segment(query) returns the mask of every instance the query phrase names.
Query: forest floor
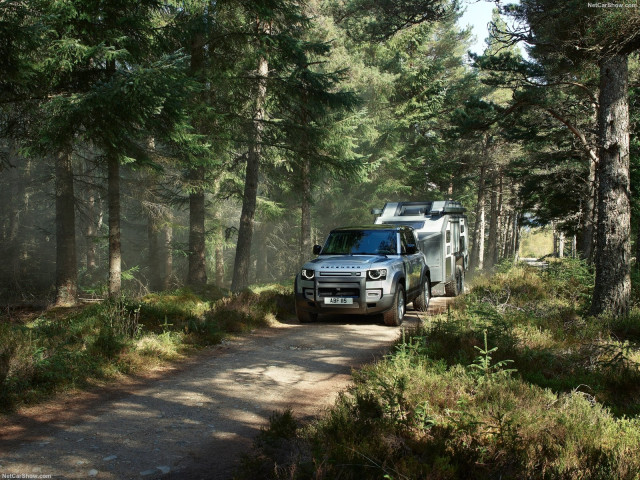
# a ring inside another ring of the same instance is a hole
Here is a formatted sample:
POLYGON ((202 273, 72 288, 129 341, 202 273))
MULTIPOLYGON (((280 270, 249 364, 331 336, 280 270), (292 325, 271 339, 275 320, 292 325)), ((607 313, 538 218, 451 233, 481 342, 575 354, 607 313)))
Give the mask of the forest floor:
MULTIPOLYGON (((329 317, 317 323, 301 325, 294 319, 287 320, 272 328, 257 329, 250 334, 207 349, 179 363, 157 369, 142 376, 125 378, 117 384, 110 384, 90 391, 64 395, 39 406, 25 408, 0 420, 0 474, 3 478, 194 479, 230 479, 242 453, 248 451, 256 434, 267 424, 272 413, 290 408, 298 419, 310 419, 332 404, 339 392, 348 386, 353 368, 380 357, 399 336, 401 329, 386 327, 372 320, 347 317, 329 317)), ((442 312, 451 299, 440 297, 433 299, 429 314, 442 312)), ((416 312, 409 310, 403 326, 409 328, 419 322, 416 312)))

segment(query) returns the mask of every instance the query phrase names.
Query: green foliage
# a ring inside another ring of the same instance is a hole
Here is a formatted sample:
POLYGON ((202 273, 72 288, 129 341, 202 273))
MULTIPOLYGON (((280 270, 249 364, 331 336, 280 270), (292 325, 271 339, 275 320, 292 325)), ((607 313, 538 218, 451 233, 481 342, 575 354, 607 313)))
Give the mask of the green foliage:
POLYGON ((491 354, 498 350, 498 346, 491 349, 488 348, 487 335, 487 331, 484 329, 484 348, 473 346, 479 353, 473 363, 468 366, 472 374, 474 374, 480 379, 485 382, 489 382, 497 377, 507 375, 517 371, 516 369, 505 369, 506 365, 513 363, 513 360, 503 360, 493 363, 491 354))
POLYGON ((149 295, 138 301, 122 298, 73 309, 58 309, 45 312, 34 318, 19 322, 2 319, 0 326, 0 411, 8 411, 18 405, 33 403, 61 390, 86 387, 95 379, 109 379, 150 367, 160 362, 178 358, 193 348, 218 343, 228 335, 249 331, 257 327, 266 325, 293 314, 291 289, 278 285, 256 286, 240 294, 229 297, 227 292, 214 287, 202 287, 199 295, 188 289, 149 295))
MULTIPOLYGON (((383 360, 354 372, 354 384, 320 420, 296 433, 298 446, 303 439, 310 456, 300 456, 294 464, 289 456, 286 469, 278 469, 281 458, 259 443, 255 455, 266 478, 359 478, 493 478, 636 479, 640 461, 635 452, 640 446, 640 393, 637 388, 640 370, 637 336, 620 337, 620 320, 582 318, 577 313, 583 297, 577 293, 589 288, 593 277, 581 262, 567 260, 544 272, 519 265, 507 267, 505 263, 493 277, 478 279, 467 296, 459 298, 448 315, 441 315, 402 337, 396 349, 383 360), (580 323, 580 327, 569 328, 568 321, 580 323), (518 370, 505 368, 513 363, 518 370)), ((269 442, 277 444, 280 430, 284 439, 291 434, 274 427, 269 442)), ((251 478, 251 462, 246 462, 243 478, 251 478)))

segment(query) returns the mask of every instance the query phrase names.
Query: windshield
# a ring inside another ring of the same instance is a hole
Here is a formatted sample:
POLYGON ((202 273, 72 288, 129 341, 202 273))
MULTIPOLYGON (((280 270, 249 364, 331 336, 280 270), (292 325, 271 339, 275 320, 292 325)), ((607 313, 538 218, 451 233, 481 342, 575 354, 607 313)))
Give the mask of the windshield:
POLYGON ((329 235, 321 254, 345 255, 352 254, 397 254, 396 231, 382 230, 346 231, 333 232, 329 235))

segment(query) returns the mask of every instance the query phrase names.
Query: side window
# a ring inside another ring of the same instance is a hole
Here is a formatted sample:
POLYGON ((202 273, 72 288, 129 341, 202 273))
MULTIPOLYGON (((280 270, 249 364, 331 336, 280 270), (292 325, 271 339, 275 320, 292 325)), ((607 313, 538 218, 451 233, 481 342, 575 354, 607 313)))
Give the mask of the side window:
POLYGON ((451 241, 451 232, 452 231, 448 230, 446 232, 446 243, 450 243, 451 241))
POLYGON ((415 238, 412 232, 408 230, 405 230, 401 231, 401 237, 402 253, 405 254, 407 253, 407 245, 412 245, 417 246, 415 238))

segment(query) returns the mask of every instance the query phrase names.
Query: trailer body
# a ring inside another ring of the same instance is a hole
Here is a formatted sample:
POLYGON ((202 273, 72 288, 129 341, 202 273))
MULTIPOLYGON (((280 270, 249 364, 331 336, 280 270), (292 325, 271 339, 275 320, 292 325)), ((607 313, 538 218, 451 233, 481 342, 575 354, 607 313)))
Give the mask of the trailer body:
POLYGON ((467 218, 464 214, 465 210, 459 202, 449 200, 438 201, 390 202, 385 204, 383 210, 372 210, 373 214, 378 215, 374 224, 406 225, 413 228, 418 240, 420 250, 425 254, 431 277, 430 281, 434 295, 442 295, 455 296, 463 292, 464 286, 464 279, 468 265, 468 237, 467 218))

